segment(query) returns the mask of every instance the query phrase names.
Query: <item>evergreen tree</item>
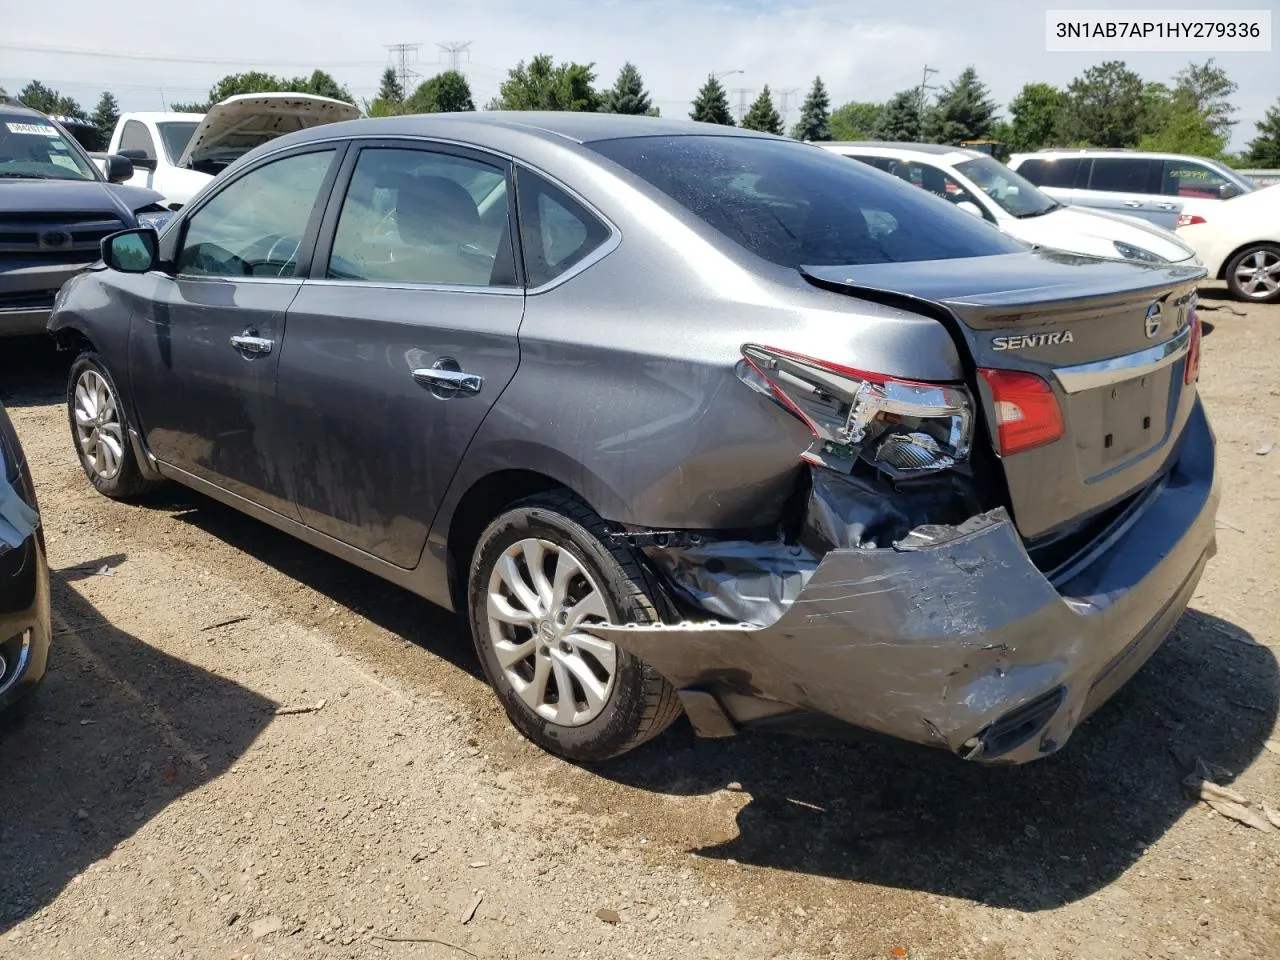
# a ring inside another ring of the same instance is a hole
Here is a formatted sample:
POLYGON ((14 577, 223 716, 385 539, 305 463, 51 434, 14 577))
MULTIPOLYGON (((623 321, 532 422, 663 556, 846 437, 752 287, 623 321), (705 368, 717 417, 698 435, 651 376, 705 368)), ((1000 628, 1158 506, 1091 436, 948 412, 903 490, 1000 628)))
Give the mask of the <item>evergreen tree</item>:
POLYGON ((382 75, 378 94, 375 100, 381 100, 390 104, 399 103, 405 99, 405 92, 394 67, 387 67, 382 75))
POLYGON ((499 96, 490 102, 487 108, 495 110, 536 110, 598 112, 601 97, 593 85, 595 80, 594 65, 573 63, 555 64, 551 56, 540 53, 526 64, 523 60, 509 72, 508 79, 501 84, 499 96))
POLYGON ((82 119, 88 119, 88 115, 74 98, 61 94, 37 80, 33 80, 19 91, 17 98, 23 105, 52 116, 67 116, 82 119))
POLYGON ((875 124, 871 138, 878 140, 903 142, 916 141, 920 135, 920 99, 917 89, 908 89, 895 94, 885 105, 875 124))
POLYGON ((1123 61, 1108 61, 1089 69, 1069 84, 1061 118, 1063 139, 1072 144, 1084 144, 1105 147, 1134 147, 1146 131, 1153 101, 1152 94, 1139 75, 1128 69, 1123 61))
POLYGON ((800 118, 792 132, 793 138, 804 141, 830 141, 832 137, 830 122, 830 98, 820 77, 816 77, 812 87, 802 107, 800 118))
POLYGON ((767 83, 748 111, 742 122, 743 128, 779 135, 783 134, 783 126, 781 118, 774 105, 770 89, 767 83))
POLYGON ((433 113, 466 112, 474 111, 475 107, 468 81, 460 72, 449 70, 431 78, 420 85, 405 103, 405 107, 409 113, 433 113))
POLYGON ((974 67, 968 66, 955 81, 941 92, 934 106, 927 113, 925 119, 925 139, 930 142, 945 144, 959 144, 964 141, 988 138, 995 124, 996 106, 985 84, 979 80, 974 67))
POLYGON ((104 90, 90 118, 103 137, 109 138, 116 127, 120 114, 118 102, 112 93, 104 90))
POLYGON ((1012 121, 1008 135, 1009 145, 1014 151, 1034 151, 1057 143, 1061 115, 1066 98, 1061 90, 1047 83, 1027 83, 1009 105, 1012 121))
POLYGON ((1238 85, 1231 80, 1224 69, 1215 65, 1212 57, 1202 65, 1191 63, 1176 75, 1172 97, 1178 110, 1204 114, 1215 136, 1228 138, 1234 122, 1231 118, 1235 110, 1229 99, 1238 89, 1238 85))
POLYGON ((1248 144, 1248 151, 1244 158, 1247 162, 1260 168, 1271 169, 1280 168, 1280 98, 1274 105, 1268 109, 1263 120, 1256 122, 1257 136, 1248 144))
POLYGON ((628 61, 622 67, 613 87, 602 94, 600 112, 636 115, 659 116, 659 111, 653 105, 649 95, 645 89, 641 75, 636 67, 628 61))
POLYGON ((719 79, 709 74, 707 81, 699 91, 694 101, 690 117, 696 121, 731 126, 735 125, 730 109, 727 94, 719 79))

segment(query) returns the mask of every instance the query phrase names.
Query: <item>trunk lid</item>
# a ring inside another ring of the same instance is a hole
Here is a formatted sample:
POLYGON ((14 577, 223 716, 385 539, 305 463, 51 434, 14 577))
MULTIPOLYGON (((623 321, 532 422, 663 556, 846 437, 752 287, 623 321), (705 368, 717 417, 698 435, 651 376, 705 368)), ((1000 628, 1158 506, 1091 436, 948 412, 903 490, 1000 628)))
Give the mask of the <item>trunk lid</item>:
POLYGON ((195 164, 215 161, 228 163, 263 143, 280 136, 315 126, 359 117, 359 111, 354 105, 318 95, 277 92, 233 96, 211 107, 192 135, 176 166, 190 168, 195 164))
MULTIPOLYGON (((1057 441, 1001 458, 1014 518, 1024 539, 1035 542, 1061 536, 1148 485, 1171 461, 1194 401, 1195 388, 1183 384, 1196 282, 1206 274, 1202 267, 1177 265, 1146 266, 1039 250, 998 256, 938 261, 801 268, 809 281, 845 294, 945 310, 976 367, 1034 373, 1050 384, 1061 411, 1064 432, 1057 441)), ((994 448, 995 410, 990 388, 973 376, 969 385, 982 409, 994 448)))

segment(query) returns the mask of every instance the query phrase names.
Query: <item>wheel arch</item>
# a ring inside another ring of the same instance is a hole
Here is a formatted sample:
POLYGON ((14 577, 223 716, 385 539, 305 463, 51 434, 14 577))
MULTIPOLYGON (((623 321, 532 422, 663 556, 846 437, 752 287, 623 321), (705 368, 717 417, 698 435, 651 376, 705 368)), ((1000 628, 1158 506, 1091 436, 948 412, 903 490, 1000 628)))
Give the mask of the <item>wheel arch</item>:
POLYGON ((1228 267, 1235 258, 1252 247, 1271 247, 1280 253, 1280 240, 1260 239, 1254 239, 1238 245, 1224 257, 1218 270, 1216 279, 1225 280, 1228 267))

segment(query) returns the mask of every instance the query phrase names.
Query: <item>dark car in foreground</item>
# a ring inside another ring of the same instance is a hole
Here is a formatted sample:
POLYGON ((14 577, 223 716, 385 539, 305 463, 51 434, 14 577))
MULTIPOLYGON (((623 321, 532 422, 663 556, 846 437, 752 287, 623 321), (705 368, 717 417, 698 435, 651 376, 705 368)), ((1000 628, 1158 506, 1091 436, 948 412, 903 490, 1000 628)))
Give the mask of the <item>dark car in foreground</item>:
POLYGON ((1139 265, 1032 250, 896 178, 800 143, 724 127, 617 115, 480 113, 353 121, 284 137, 242 158, 162 231, 126 231, 104 242, 104 265, 65 286, 50 328, 77 355, 69 379, 69 424, 88 478, 105 496, 131 497, 166 477, 192 487, 468 617, 483 668, 516 727, 544 748, 577 761, 615 756, 656 735, 684 710, 703 736, 821 715, 980 761, 1016 764, 1049 754, 1153 653, 1183 611, 1214 548, 1215 443, 1198 395, 1197 266, 1139 265))
POLYGON ((22 449, 4 406, 0 403, 0 715, 6 714, 29 696, 44 675, 51 636, 49 575, 36 496, 30 472, 22 449))
POLYGON ((162 195, 150 190, 121 184, 133 174, 132 162, 121 156, 108 156, 104 162, 110 177, 105 178, 78 142, 61 125, 40 112, 14 104, 0 103, 0 338, 44 333, 57 291, 67 279, 99 258, 101 239, 115 232, 140 225, 159 226, 170 214, 159 202, 162 195))

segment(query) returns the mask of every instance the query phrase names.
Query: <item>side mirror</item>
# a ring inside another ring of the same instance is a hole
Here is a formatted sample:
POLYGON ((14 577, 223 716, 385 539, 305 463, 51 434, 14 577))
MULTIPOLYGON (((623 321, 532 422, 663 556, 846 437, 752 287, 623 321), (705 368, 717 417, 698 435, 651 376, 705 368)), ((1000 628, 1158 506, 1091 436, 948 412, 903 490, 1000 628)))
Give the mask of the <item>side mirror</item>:
POLYGON ((112 234, 101 241, 102 260, 112 269, 126 273, 144 273, 154 268, 157 262, 158 236, 154 228, 144 227, 112 234))
POLYGON ((155 158, 147 155, 145 151, 134 149, 122 150, 117 155, 130 161, 135 168, 155 171, 156 166, 155 158))
POLYGON ((955 203, 955 207, 980 218, 984 218, 983 210, 973 201, 966 200, 955 203))
POLYGON ((106 178, 111 183, 123 183, 130 179, 134 174, 135 165, 128 157, 118 154, 109 154, 104 157, 103 167, 106 178))
POLYGON ((1223 200, 1230 199, 1241 194, 1241 189, 1232 183, 1226 182, 1221 185, 1218 190, 1219 198, 1223 200))

